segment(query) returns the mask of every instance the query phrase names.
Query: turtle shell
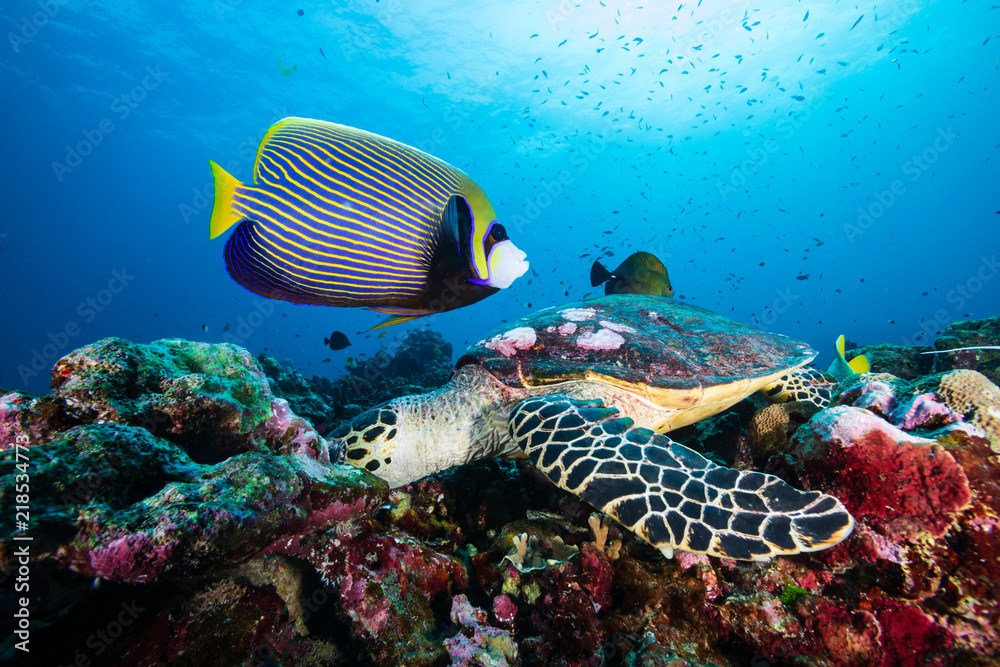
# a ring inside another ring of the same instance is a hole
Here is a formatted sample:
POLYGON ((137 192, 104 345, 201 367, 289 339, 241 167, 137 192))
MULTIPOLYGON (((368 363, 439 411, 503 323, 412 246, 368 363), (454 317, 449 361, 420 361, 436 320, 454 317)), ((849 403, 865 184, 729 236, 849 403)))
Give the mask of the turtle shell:
POLYGON ((734 394, 775 379, 784 372, 805 365, 818 354, 806 344, 781 335, 763 332, 708 310, 682 301, 651 295, 622 294, 602 297, 545 309, 496 329, 467 350, 457 362, 457 369, 467 364, 478 364, 508 386, 532 388, 566 381, 586 379, 605 382, 646 395, 659 404, 673 403, 682 395, 688 396, 687 404, 703 400, 710 394, 734 394))

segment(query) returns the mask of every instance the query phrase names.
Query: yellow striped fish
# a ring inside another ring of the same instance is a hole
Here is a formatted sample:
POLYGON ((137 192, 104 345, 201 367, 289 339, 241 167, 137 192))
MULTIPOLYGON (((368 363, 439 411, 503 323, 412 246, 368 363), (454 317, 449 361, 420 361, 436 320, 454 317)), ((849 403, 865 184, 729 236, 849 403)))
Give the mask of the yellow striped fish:
POLYGON ((239 222, 226 247, 227 270, 244 287, 262 296, 303 304, 367 308, 393 316, 375 328, 469 305, 507 287, 528 269, 525 253, 512 244, 483 190, 462 171, 416 148, 361 130, 329 122, 295 117, 280 120, 267 131, 257 151, 253 185, 245 185, 210 160, 216 188, 209 237, 215 238, 239 222))

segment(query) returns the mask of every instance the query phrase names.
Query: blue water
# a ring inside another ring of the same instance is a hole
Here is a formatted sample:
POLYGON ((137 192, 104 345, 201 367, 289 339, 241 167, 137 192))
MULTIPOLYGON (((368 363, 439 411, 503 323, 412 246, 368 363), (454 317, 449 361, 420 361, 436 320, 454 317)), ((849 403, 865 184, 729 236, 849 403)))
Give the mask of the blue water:
POLYGON ((3 305, 0 387, 45 392, 53 361, 76 347, 109 335, 145 342, 165 337, 236 342, 290 361, 307 373, 339 375, 348 356, 389 349, 414 326, 433 326, 461 348, 495 325, 543 307, 598 293, 586 279, 595 257, 613 267, 636 249, 654 252, 666 263, 678 297, 806 341, 823 352, 822 366, 840 332, 863 344, 925 342, 948 321, 1000 314, 999 218, 1000 11, 993 2, 710 2, 677 4, 596 2, 471 2, 455 0, 272 3, 232 0, 209 2, 59 2, 8 0, 0 8, 0 114, 5 132, 0 170, 0 295, 3 305), (363 128, 419 147, 465 170, 484 187, 516 244, 527 252, 533 269, 510 288, 473 306, 389 329, 387 336, 359 333, 384 319, 378 313, 267 302, 237 285, 225 271, 224 239, 208 240, 211 189, 209 158, 247 181, 257 143, 270 123, 286 115, 314 117, 363 128), (348 333, 354 345, 334 353, 321 344, 334 328, 348 333))

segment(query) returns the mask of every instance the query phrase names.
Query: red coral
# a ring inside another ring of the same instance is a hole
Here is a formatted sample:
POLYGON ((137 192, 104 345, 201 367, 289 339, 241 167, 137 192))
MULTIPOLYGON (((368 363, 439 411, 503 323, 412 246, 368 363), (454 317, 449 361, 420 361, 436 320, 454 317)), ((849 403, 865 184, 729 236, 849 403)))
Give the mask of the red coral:
POLYGON ((867 610, 850 610, 845 605, 822 598, 817 598, 809 605, 803 605, 801 611, 805 626, 813 636, 815 642, 814 651, 822 655, 833 656, 836 665, 882 665, 885 653, 881 645, 882 631, 875 616, 867 610))
POLYGON ((886 656, 881 664, 902 667, 950 664, 949 650, 953 644, 953 638, 947 630, 913 604, 897 602, 885 599, 881 599, 874 604, 875 613, 882 631, 882 645, 886 656))
POLYGON ((814 488, 821 488, 840 499, 857 520, 864 520, 882 534, 913 540, 926 532, 941 538, 954 523, 959 511, 970 502, 971 496, 968 480, 961 466, 944 447, 906 434, 866 411, 849 407, 836 407, 823 412, 809 423, 815 447, 806 447, 805 477, 814 488))

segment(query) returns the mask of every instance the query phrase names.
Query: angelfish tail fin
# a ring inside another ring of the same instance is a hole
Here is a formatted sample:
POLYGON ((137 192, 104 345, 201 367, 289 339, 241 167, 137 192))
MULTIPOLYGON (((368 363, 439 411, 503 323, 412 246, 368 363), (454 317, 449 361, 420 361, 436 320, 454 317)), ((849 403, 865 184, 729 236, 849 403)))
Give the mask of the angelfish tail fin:
POLYGON ((210 160, 210 164, 214 178, 215 194, 210 224, 210 238, 214 239, 246 217, 233 210, 232 202, 235 189, 242 184, 239 180, 232 176, 216 163, 210 160))

